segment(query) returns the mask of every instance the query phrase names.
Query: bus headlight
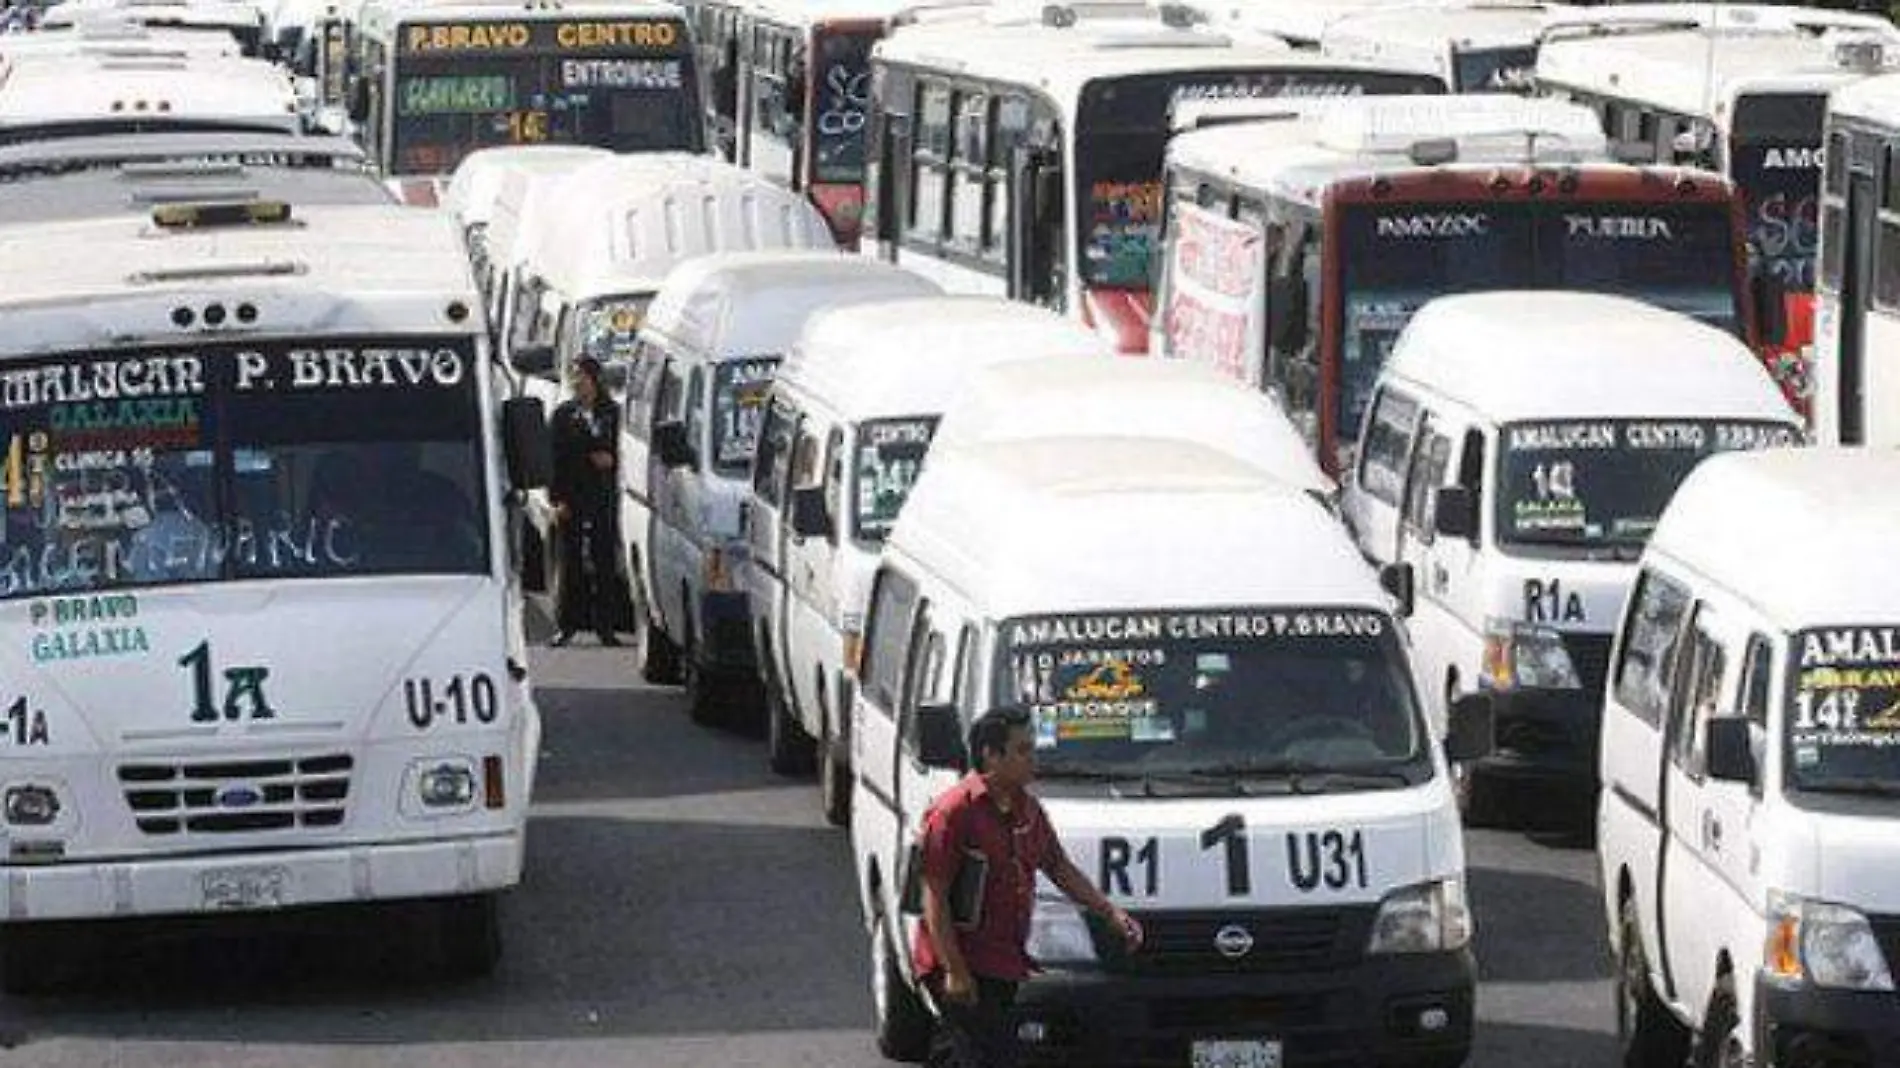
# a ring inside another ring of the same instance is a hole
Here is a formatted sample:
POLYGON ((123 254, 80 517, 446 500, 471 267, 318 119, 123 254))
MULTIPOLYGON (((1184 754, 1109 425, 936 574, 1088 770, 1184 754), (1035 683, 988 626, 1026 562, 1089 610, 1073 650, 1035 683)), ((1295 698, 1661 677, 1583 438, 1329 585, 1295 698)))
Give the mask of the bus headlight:
POLYGON ((1087 964, 1098 961, 1093 938, 1083 913, 1065 898, 1055 898, 1038 895, 1032 915, 1027 946, 1027 954, 1038 963, 1047 966, 1087 964))
POLYGON ((1888 963, 1865 915, 1847 906, 1809 901, 1789 895, 1773 895, 1769 907, 1769 929, 1763 967, 1768 979, 1784 987, 1809 982, 1818 987, 1865 991, 1891 992, 1894 986, 1888 963))
POLYGON ((471 807, 476 794, 476 775, 474 769, 467 761, 441 761, 423 770, 416 778, 418 798, 426 808, 434 809, 453 808, 457 809, 471 807))
POLYGON ((1381 903, 1367 947, 1367 954, 1392 954, 1455 951, 1467 945, 1473 932, 1462 879, 1441 880, 1400 889, 1388 894, 1381 903))
POLYGON ((1494 618, 1487 621, 1480 681, 1484 687, 1493 690, 1534 689, 1580 689, 1581 681, 1565 645, 1562 633, 1549 628, 1494 618))
POLYGON ((57 793, 52 787, 36 784, 26 784, 7 788, 0 803, 7 824, 18 826, 45 826, 56 822, 62 807, 57 793))

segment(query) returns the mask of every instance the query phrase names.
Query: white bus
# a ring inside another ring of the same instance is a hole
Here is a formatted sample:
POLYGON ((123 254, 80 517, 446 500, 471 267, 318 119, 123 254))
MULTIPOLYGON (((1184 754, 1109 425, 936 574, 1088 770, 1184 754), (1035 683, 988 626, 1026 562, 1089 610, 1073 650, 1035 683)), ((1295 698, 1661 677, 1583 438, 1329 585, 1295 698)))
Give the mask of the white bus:
POLYGON ((1900 347, 1900 78, 1898 74, 1863 81, 1832 94, 1826 119, 1815 318, 1815 392, 1811 423, 1817 443, 1892 447, 1900 444, 1900 376, 1888 354, 1900 347))
POLYGON ((518 883, 541 726, 527 678, 521 595, 509 561, 509 502, 548 476, 546 428, 537 403, 499 397, 475 291, 450 217, 391 205, 293 209, 283 201, 160 205, 146 215, 8 228, 0 238, 0 429, 5 435, 0 474, 0 601, 6 602, 6 748, 0 759, 0 939, 5 988, 30 991, 59 970, 68 921, 174 917, 376 902, 418 907, 423 951, 446 971, 484 972, 498 957, 497 894, 518 883))
POLYGON ((255 5, 237 0, 69 0, 47 8, 38 28, 42 32, 56 32, 71 29, 102 13, 109 12, 126 16, 147 27, 183 30, 216 38, 226 36, 236 41, 245 57, 273 58, 264 40, 262 10, 255 5))
POLYGON ((171 54, 80 55, 46 55, 0 61, 0 145, 77 136, 150 132, 304 132, 305 124, 290 77, 283 69, 263 60, 171 54))
POLYGON ((1579 10, 1552 23, 1539 53, 1535 79, 1541 92, 1593 106, 1623 158, 1691 164, 1723 173, 1742 194, 1752 271, 1771 291, 1763 305, 1774 317, 1761 325, 1764 354, 1791 399, 1804 408, 1811 389, 1809 373, 1823 114, 1830 91, 1894 67, 1900 56, 1900 33, 1887 21, 1853 13, 1727 4, 1718 8, 1638 4, 1579 10))
POLYGON ((1570 5, 1542 0, 1427 0, 1418 4, 1375 7, 1341 16, 1325 25, 1320 34, 1321 52, 1344 59, 1399 64, 1444 78, 1455 93, 1527 91, 1536 62, 1539 37, 1549 17, 1570 10, 1570 5))
POLYGON ((1444 93, 1441 78, 1379 66, 1330 60, 1274 42, 1242 43, 1178 17, 1180 9, 1111 4, 1045 7, 1033 17, 1002 9, 983 17, 951 12, 900 27, 877 45, 872 66, 876 96, 865 249, 931 276, 950 291, 1004 295, 1061 310, 1101 331, 1124 353, 1146 350, 1152 261, 1161 225, 1163 153, 1170 133, 1170 109, 1180 102, 1205 99, 1444 93))
POLYGON ((362 9, 355 35, 358 56, 348 115, 383 173, 397 182, 406 201, 433 206, 444 182, 465 154, 485 146, 531 144, 582 144, 618 151, 702 151, 704 140, 694 55, 683 10, 661 0, 632 3, 607 0, 526 5, 516 0, 372 0, 362 9))

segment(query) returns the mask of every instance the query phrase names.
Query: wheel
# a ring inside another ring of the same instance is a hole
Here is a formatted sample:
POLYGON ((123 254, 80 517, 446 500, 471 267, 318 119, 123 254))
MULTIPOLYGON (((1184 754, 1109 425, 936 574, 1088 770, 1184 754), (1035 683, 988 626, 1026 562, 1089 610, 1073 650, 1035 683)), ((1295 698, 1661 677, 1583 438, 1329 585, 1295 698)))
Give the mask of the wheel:
POLYGON ((629 580, 630 597, 633 601, 632 613, 636 624, 634 639, 636 658, 643 682, 658 685, 674 685, 682 682, 680 651, 658 625, 646 597, 637 556, 632 562, 629 580))
POLYGON ((1699 1068, 1750 1068, 1752 1062, 1747 1052, 1734 994, 1725 985, 1717 989, 1705 1018, 1703 1029, 1697 1037, 1695 1053, 1691 1062, 1699 1068))
POLYGON ((65 989, 73 980, 76 946, 69 943, 58 929, 44 924, 20 924, 7 927, 0 937, 0 989, 9 996, 22 997, 45 996, 65 989))
POLYGON ((1626 898, 1619 910, 1619 946, 1615 982, 1617 1029, 1622 1064, 1627 1068, 1681 1068, 1688 1054, 1689 1033, 1656 996, 1651 985, 1633 900, 1626 898))
MULTIPOLYGON (((1497 818, 1496 785, 1484 781, 1475 765, 1464 763, 1452 763, 1450 767, 1453 789, 1462 824, 1470 829, 1494 826, 1497 818)), ((1445 707, 1448 711, 1457 695, 1455 681, 1448 681, 1445 694, 1445 707)))
POLYGON ((875 1035, 879 1050, 885 1057, 902 1062, 919 1063, 926 1058, 935 1022, 915 991, 899 973, 898 957, 892 945, 887 925, 881 913, 874 919, 871 940, 871 977, 875 1016, 875 1035))
POLYGON ((822 806, 825 818, 832 826, 845 827, 850 824, 852 783, 848 756, 843 739, 827 736, 819 746, 819 774, 822 806))
POLYGON ((436 903, 434 930, 436 940, 435 955, 443 976, 451 979, 480 978, 492 972, 501 957, 501 937, 498 896, 493 893, 449 899, 436 903))
MULTIPOLYGON (((682 679, 690 718, 695 724, 706 727, 721 726, 723 712, 720 703, 720 689, 715 678, 703 667, 689 637, 689 643, 681 651, 682 679)), ((687 623, 687 633, 691 633, 691 619, 687 623)))
POLYGON ((815 742, 793 718, 780 686, 769 676, 763 682, 769 768, 775 773, 786 776, 804 775, 811 771, 816 754, 815 742))

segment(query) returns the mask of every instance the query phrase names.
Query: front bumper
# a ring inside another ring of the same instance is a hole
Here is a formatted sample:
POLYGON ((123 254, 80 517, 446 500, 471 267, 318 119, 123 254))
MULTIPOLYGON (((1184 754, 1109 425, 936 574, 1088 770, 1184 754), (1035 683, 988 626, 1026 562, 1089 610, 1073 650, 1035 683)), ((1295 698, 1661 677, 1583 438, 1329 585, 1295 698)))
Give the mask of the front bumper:
POLYGON ((1458 1065, 1466 1059, 1471 1044, 1475 961, 1470 951, 1372 957, 1353 967, 1310 972, 1151 975, 1131 976, 1097 970, 1047 971, 1022 986, 1017 1003, 1018 1032, 1025 1058, 1062 1058, 1078 1064, 1126 1063, 1186 1065, 1195 1039, 1278 1039, 1287 1068, 1327 1065, 1458 1065), (1443 1026, 1428 1032, 1421 1027, 1421 1017, 1432 1009, 1443 1013, 1443 1026))
POLYGON ((1756 985, 1754 1033, 1755 1063, 1766 1068, 1900 1068, 1900 994, 1807 988, 1786 989, 1758 979, 1756 985))
POLYGON ((1597 783, 1601 714, 1600 694, 1589 688, 1572 689, 1524 689, 1495 692, 1497 749, 1477 765, 1485 774, 1505 778, 1593 788, 1597 783))
POLYGON ((513 832, 413 843, 356 845, 309 849, 133 858, 113 861, 0 866, 0 922, 40 921, 203 914, 228 911, 214 902, 210 884, 230 882, 234 876, 267 877, 282 893, 253 911, 374 901, 468 895, 505 890, 521 881, 524 835, 513 832))

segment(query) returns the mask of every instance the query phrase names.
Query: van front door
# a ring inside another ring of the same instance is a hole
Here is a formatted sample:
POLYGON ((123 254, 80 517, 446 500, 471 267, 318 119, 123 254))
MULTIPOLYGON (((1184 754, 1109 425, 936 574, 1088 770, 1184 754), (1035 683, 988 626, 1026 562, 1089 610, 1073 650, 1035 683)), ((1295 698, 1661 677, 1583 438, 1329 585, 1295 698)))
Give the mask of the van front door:
MULTIPOLYGON (((893 772, 901 821, 896 855, 906 856, 908 844, 920 835, 925 817, 935 798, 957 782, 956 772, 926 767, 921 760, 919 742, 919 710, 923 705, 953 702, 949 653, 954 637, 939 626, 937 615, 928 601, 920 603, 907 655, 903 697, 900 704, 893 772)), ((906 960, 917 917, 907 917, 903 929, 905 944, 900 950, 906 960)))
POLYGON ((1469 551, 1456 561, 1462 541, 1439 538, 1433 529, 1437 492, 1453 474, 1453 443, 1443 419, 1429 412, 1422 418, 1407 475, 1393 559, 1414 568, 1418 622, 1411 630, 1421 684, 1427 687, 1428 705, 1439 718, 1433 724, 1441 737, 1445 731, 1444 710, 1431 697, 1443 693, 1448 707, 1457 652, 1452 638, 1460 631, 1459 607, 1455 602, 1452 578, 1455 564, 1468 563, 1469 551))

